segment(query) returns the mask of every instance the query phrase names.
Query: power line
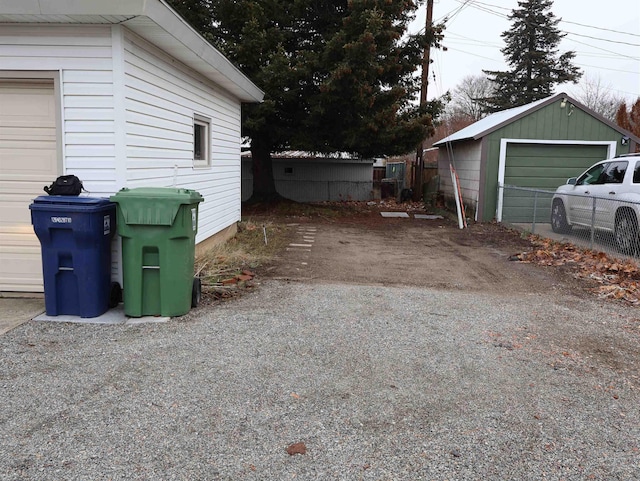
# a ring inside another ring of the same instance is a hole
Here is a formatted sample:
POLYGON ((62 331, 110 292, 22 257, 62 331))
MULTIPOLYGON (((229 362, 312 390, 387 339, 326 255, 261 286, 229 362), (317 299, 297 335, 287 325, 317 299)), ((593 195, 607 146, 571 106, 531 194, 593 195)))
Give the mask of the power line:
POLYGON ((640 61, 640 58, 627 55, 616 52, 592 45, 573 39, 572 40, 572 41, 592 48, 613 54, 619 57, 627 58, 636 61, 640 61))
POLYGON ((462 1, 458 0, 459 3, 463 3, 460 6, 452 10, 443 16, 437 19, 436 22, 441 22, 445 20, 451 20, 457 15, 473 1, 471 0, 464 0, 462 1))
POLYGON ((501 63, 502 63, 502 61, 495 58, 487 57, 473 53, 463 50, 451 47, 448 47, 448 50, 456 51, 459 52, 476 57, 496 62, 501 63))
MULTIPOLYGON (((465 0, 463 7, 469 5, 478 10, 503 18, 507 18, 507 16, 490 8, 491 7, 504 10, 513 10, 496 5, 475 0, 465 0)), ((617 58, 621 57, 634 60, 638 60, 637 58, 617 52, 616 52, 582 42, 574 38, 570 38, 571 41, 599 50, 612 54, 617 58)), ((621 45, 640 46, 639 44, 634 44, 626 42, 612 40, 569 32, 563 32, 568 35, 589 38, 600 41, 604 41, 621 45)))
MULTIPOLYGON (((483 48, 500 49, 502 45, 495 43, 482 42, 453 32, 449 32, 444 42, 448 48, 451 44, 460 45, 466 45, 478 48, 483 48)), ((574 50, 576 54, 586 57, 612 59, 618 59, 621 55, 620 53, 604 50, 610 53, 596 53, 584 50, 574 50)))
MULTIPOLYGON (((640 34, 633 33, 617 30, 605 28, 599 25, 590 25, 571 21, 560 18, 560 22, 599 30, 600 31, 607 31, 623 35, 627 35, 636 37, 640 38, 640 34)), ((507 7, 503 7, 498 5, 487 3, 476 0, 472 0, 473 5, 482 5, 485 7, 492 7, 508 11, 512 11, 513 9, 507 7)), ((507 15, 501 14, 492 10, 488 9, 483 10, 502 17, 507 17, 507 15)))
POLYGON ((636 46, 640 46, 640 44, 626 42, 607 39, 599 37, 595 37, 587 35, 581 34, 580 34, 573 32, 565 31, 568 35, 572 35, 597 40, 613 43, 623 45, 636 46))
POLYGON ((627 35, 631 36, 638 37, 640 38, 640 34, 636 34, 628 32, 623 32, 623 31, 604 28, 596 26, 593 26, 575 22, 573 22, 561 19, 560 21, 563 23, 566 23, 585 27, 590 28, 596 29, 604 31, 607 31, 623 35, 627 35))
MULTIPOLYGON (((589 48, 575 51, 581 58, 590 57, 596 59, 596 64, 600 59, 613 60, 629 59, 637 63, 640 58, 596 46, 577 39, 581 37, 599 42, 607 42, 623 46, 639 47, 640 44, 578 33, 562 29, 561 33, 566 35, 566 40, 589 48)), ((499 59, 489 57, 470 52, 469 49, 475 49, 479 47, 500 49, 501 44, 484 42, 457 34, 447 29, 444 42, 448 50, 469 56, 497 63, 502 63, 499 59)), ((505 20, 510 16, 502 12, 512 12, 512 9, 476 0, 455 0, 461 5, 448 13, 454 18, 465 8, 472 7, 477 10, 505 20)), ((433 82, 442 90, 442 65, 444 54, 439 51, 434 52, 436 59, 433 82)), ((595 29, 640 38, 640 35, 559 19, 564 24, 570 24, 582 27, 595 29)), ((578 66, 600 70, 606 72, 638 75, 637 71, 609 68, 602 66, 589 65, 576 62, 578 66)), ((631 92, 610 88, 605 89, 628 95, 637 96, 639 92, 631 92)), ((447 19, 447 15, 441 18, 447 19)))
MULTIPOLYGON (((477 0, 470 0, 470 5, 478 10, 503 18, 507 18, 509 16, 487 7, 492 7, 512 11, 511 9, 492 4, 481 2, 477 0)), ((565 30, 564 33, 577 36, 589 38, 596 40, 608 42, 623 45, 636 46, 640 46, 640 44, 633 43, 591 36, 568 31, 565 30)), ((640 35, 609 29, 568 21, 566 21, 560 18, 559 21, 563 23, 567 23, 596 29, 606 31, 634 36, 640 38, 640 35)), ((469 0, 466 0, 465 5, 469 5, 469 0)))
POLYGON ((594 65, 582 64, 577 64, 583 67, 586 67, 615 72, 634 74, 640 74, 640 72, 636 71, 623 70, 619 69, 614 69, 606 67, 594 65))

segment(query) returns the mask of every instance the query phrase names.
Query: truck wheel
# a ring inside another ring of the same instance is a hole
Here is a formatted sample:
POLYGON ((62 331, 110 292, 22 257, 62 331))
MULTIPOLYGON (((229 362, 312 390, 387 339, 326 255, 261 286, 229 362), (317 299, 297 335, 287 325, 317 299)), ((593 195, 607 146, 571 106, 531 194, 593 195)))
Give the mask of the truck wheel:
POLYGON ((616 213, 615 227, 614 234, 617 248, 622 253, 628 255, 633 255, 638 252, 640 244, 638 233, 638 223, 634 212, 629 209, 624 209, 616 213))
POLYGON ((565 208, 563 203, 561 199, 557 199, 553 201, 551 216, 551 225, 553 232, 560 233, 566 233, 570 232, 572 226, 568 224, 566 217, 566 213, 565 208))

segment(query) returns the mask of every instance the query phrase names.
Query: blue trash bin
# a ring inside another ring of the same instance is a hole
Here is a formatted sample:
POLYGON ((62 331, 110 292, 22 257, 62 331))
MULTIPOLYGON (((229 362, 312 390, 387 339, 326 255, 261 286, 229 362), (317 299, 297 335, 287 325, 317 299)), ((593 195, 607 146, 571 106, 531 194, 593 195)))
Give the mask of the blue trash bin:
POLYGON ((36 198, 30 206, 33 228, 41 244, 46 314, 51 316, 66 315, 78 315, 84 318, 98 317, 109 309, 112 295, 111 276, 111 242, 116 230, 116 205, 105 198, 99 198, 64 196, 41 196, 36 198))

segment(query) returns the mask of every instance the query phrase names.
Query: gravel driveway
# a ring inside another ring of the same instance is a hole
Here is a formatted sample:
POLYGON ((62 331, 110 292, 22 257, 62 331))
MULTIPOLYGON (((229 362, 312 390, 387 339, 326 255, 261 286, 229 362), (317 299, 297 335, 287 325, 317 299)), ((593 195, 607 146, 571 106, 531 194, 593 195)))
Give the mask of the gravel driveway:
MULTIPOLYGON (((495 260, 496 278, 521 280, 511 289, 470 289, 452 284, 442 285, 386 285, 341 281, 334 276, 300 280, 265 279, 255 291, 231 302, 194 310, 188 315, 164 324, 106 326, 29 322, 0 337, 0 480, 243 480, 360 480, 536 480, 640 480, 640 381, 638 372, 640 321, 637 309, 588 297, 536 267, 508 262, 508 251, 471 245, 466 253, 462 255, 485 249, 495 260), (287 446, 302 442, 307 454, 288 455, 287 446)), ((310 267, 328 257, 322 247, 335 232, 331 226, 318 226, 311 251, 289 251, 282 263, 310 267)), ((362 228, 353 239, 342 233, 345 244, 377 233, 362 228)), ((449 236, 439 256, 454 255, 449 236)), ((390 265, 395 254, 407 256, 406 248, 389 249, 390 265)), ((430 241, 428 252, 439 247, 430 241)))

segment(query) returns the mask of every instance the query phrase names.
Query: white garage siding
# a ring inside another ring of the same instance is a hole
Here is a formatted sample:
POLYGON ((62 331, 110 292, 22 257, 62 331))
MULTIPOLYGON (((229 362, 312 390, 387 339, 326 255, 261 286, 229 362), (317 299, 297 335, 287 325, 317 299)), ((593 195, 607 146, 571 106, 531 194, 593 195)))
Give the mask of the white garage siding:
POLYGON ((204 196, 205 202, 200 205, 197 242, 205 239, 240 220, 241 181, 240 170, 240 125, 241 121, 240 102, 224 92, 214 84, 131 32, 125 31, 124 82, 126 133, 126 182, 128 187, 148 186, 169 187, 183 187, 196 190, 204 196), (193 168, 193 122, 194 114, 211 119, 211 167, 193 168))
MULTIPOLYGON (((17 79, 42 78, 47 75, 58 83, 57 96, 54 100, 58 107, 55 121, 58 131, 55 148, 57 155, 56 169, 40 180, 24 197, 22 208, 26 213, 22 229, 32 232, 28 207, 34 197, 44 194, 42 187, 53 181, 57 175, 71 173, 81 178, 92 195, 105 196, 116 191, 114 153, 114 101, 113 97, 111 28, 107 26, 51 25, 4 25, 0 26, 0 65, 3 77, 13 77, 17 79)), ((13 284, 8 281, 4 283, 7 290, 42 292, 42 286, 38 247, 30 251, 24 260, 22 276, 39 278, 37 282, 21 282, 15 275, 13 284)), ((34 235, 34 245, 40 245, 34 235)))
POLYGON ((105 197, 117 189, 115 155, 115 137, 113 75, 111 70, 89 71, 70 70, 64 69, 62 74, 64 132, 65 172, 72 173, 78 176, 92 196, 105 197))
POLYGON ((105 196, 115 189, 114 142, 114 123, 111 30, 110 26, 40 25, 1 25, 0 30, 0 64, 3 70, 26 71, 40 71, 47 70, 60 72, 60 86, 63 127, 61 131, 63 162, 63 173, 72 173, 78 176, 92 195, 105 196))
MULTIPOLYGON (((1 24, 0 29, 0 68, 3 76, 13 73, 19 74, 18 78, 40 78, 45 70, 56 82, 57 125, 59 132, 57 144, 59 170, 46 183, 53 181, 56 175, 73 173, 79 177, 91 196, 107 197, 123 187, 154 186, 191 188, 200 192, 206 199, 200 207, 198 243, 240 220, 241 185, 240 166, 240 101, 209 80, 120 25, 1 24), (195 114, 211 119, 211 166, 203 168, 193 168, 193 120, 195 114)), ((40 195, 44 181, 24 205, 25 211, 33 197, 40 195)), ((120 277, 116 267, 119 256, 115 253, 113 279, 120 277)))
MULTIPOLYGON (((456 144, 454 151, 453 163, 459 178, 463 199, 466 206, 471 206, 475 209, 478 198, 480 182, 481 143, 470 141, 468 142, 460 142, 456 144)), ((449 167, 451 151, 447 151, 446 145, 439 146, 438 163, 438 173, 440 177, 440 189, 444 192, 446 199, 454 199, 453 187, 449 167)))
POLYGON ((197 190, 206 198, 200 208, 198 242, 233 224, 240 219, 240 102, 210 81, 121 26, 40 25, 0 25, 0 63, 2 70, 39 71, 46 70, 59 71, 62 114, 62 173, 73 173, 80 178, 92 196, 108 196, 125 186, 132 187, 144 186, 185 187, 197 190), (211 119, 211 166, 207 168, 193 168, 193 117, 195 113, 211 119), (126 122, 124 136, 120 139, 117 122, 119 114, 126 122), (121 88, 126 99, 123 108, 114 101, 119 92, 121 88), (119 49, 118 40, 124 45, 124 54, 119 49))

